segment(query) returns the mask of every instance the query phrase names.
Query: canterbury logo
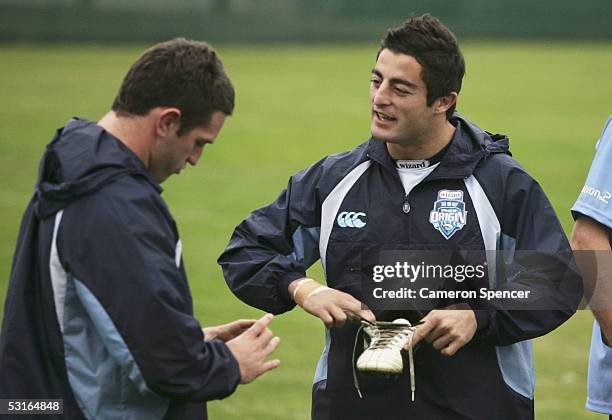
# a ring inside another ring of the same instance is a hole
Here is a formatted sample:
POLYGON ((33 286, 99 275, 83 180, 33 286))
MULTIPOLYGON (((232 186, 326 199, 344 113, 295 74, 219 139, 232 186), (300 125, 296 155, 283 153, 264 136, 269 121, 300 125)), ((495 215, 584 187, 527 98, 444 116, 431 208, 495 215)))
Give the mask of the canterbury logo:
POLYGON ((337 222, 340 227, 359 228, 363 228, 367 223, 358 218, 360 217, 365 217, 367 213, 359 212, 341 212, 337 218, 337 222))

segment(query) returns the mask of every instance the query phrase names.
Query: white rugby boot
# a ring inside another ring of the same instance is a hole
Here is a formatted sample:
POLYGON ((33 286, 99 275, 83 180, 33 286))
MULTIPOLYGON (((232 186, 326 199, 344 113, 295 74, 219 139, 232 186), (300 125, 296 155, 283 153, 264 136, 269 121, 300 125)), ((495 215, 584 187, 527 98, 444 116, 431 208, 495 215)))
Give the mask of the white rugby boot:
MULTIPOLYGON (((361 329, 365 331, 371 339, 370 344, 359 357, 356 364, 357 370, 364 373, 387 374, 400 374, 403 370, 403 362, 401 350, 408 344, 412 398, 414 402, 415 379, 414 374, 414 366, 412 348, 412 338, 417 326, 412 326, 408 320, 400 318, 390 322, 379 321, 372 323, 362 321, 361 329)), ((355 373, 354 372, 354 379, 356 388, 361 398, 361 394, 355 373)))
POLYGON ((400 318, 390 322, 384 322, 380 321, 373 324, 368 324, 364 325, 363 330, 370 336, 371 340, 369 347, 360 355, 357 361, 357 369, 362 372, 386 374, 400 374, 403 370, 403 363, 401 351, 411 339, 415 329, 407 320, 400 318))

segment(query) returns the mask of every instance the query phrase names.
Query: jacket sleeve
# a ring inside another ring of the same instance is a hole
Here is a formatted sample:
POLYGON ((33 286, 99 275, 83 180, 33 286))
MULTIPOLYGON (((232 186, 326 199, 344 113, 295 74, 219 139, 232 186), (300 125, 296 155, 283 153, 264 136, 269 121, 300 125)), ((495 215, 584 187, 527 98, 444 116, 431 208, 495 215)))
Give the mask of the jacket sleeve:
POLYGON ((204 401, 226 397, 234 391, 240 380, 239 366, 228 347, 220 340, 205 341, 199 322, 193 317, 192 300, 180 255, 178 237, 171 217, 159 195, 152 190, 134 194, 128 187, 111 186, 114 193, 101 192, 80 201, 65 210, 58 238, 58 249, 62 264, 76 286, 81 303, 109 352, 134 383, 140 384, 142 379, 147 386, 137 385, 144 394, 151 391, 167 399, 191 401, 204 401), (135 370, 132 361, 138 366, 135 370))
POLYGON ((320 193, 318 185, 324 160, 291 177, 286 188, 272 204, 256 210, 237 226, 225 250, 217 261, 222 267, 227 284, 234 294, 247 304, 276 314, 285 312, 293 308, 295 304, 289 295, 288 286, 292 281, 306 275, 306 270, 319 258, 320 210, 320 193))
POLYGON ((523 170, 516 167, 510 170, 500 187, 503 195, 502 206, 495 211, 500 216, 501 232, 498 251, 495 256, 497 277, 495 290, 502 291, 514 290, 528 292, 530 297, 524 299, 481 299, 475 304, 479 337, 498 345, 506 345, 546 334, 565 322, 576 310, 582 298, 582 281, 566 236, 549 201, 538 183, 523 170))

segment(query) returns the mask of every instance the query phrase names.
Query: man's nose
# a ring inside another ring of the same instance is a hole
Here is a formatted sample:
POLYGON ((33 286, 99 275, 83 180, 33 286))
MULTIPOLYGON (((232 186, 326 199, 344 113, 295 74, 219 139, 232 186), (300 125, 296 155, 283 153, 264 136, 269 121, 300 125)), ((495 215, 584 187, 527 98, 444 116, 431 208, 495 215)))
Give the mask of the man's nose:
POLYGON ((190 165, 194 166, 197 165, 203 151, 203 148, 197 147, 191 154, 188 158, 187 161, 190 165))
POLYGON ((388 105, 390 102, 390 96, 388 86, 384 83, 379 86, 379 88, 374 92, 373 96, 372 101, 373 104, 379 106, 384 105, 388 105))

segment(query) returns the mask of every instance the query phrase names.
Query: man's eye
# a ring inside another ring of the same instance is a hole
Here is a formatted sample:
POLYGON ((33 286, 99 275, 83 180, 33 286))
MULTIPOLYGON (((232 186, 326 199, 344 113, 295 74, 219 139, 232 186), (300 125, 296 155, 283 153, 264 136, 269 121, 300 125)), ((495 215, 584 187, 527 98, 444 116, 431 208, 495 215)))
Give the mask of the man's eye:
POLYGON ((380 84, 380 80, 378 79, 371 79, 371 83, 375 85, 379 85, 380 84))
POLYGON ((410 94, 410 92, 402 89, 395 89, 396 93, 400 95, 406 95, 410 94))

